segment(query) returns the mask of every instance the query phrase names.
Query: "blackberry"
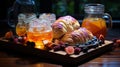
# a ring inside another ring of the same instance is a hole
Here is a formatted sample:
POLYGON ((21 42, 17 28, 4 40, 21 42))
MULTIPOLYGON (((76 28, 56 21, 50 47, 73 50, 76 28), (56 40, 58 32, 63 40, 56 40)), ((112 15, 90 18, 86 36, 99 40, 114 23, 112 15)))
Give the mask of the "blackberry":
POLYGON ((80 53, 81 49, 82 48, 76 47, 75 46, 74 53, 74 54, 78 55, 80 53))
POLYGON ((11 42, 14 42, 14 38, 9 38, 10 43, 11 42))
POLYGON ((27 41, 27 43, 26 43, 28 47, 30 47, 34 48, 35 47, 35 43, 33 42, 27 41))
POLYGON ((104 44, 104 41, 100 40, 99 41, 100 44, 104 44))
POLYGON ((61 50, 61 46, 59 45, 55 46, 53 48, 54 51, 58 51, 61 50))
POLYGON ((90 40, 86 43, 91 44, 92 44, 92 42, 90 40))
POLYGON ((85 43, 86 46, 90 44, 86 43, 85 43))
POLYGON ((63 45, 59 45, 61 46, 61 50, 63 50, 64 52, 66 45, 64 43, 63 45))
POLYGON ((67 43, 63 44, 66 46, 69 46, 69 44, 67 43))
POLYGON ((81 50, 85 53, 89 52, 88 51, 88 47, 85 47, 81 50))
POLYGON ((93 45, 93 48, 95 48, 99 46, 99 42, 96 41, 93 45))
POLYGON ((23 44, 25 43, 25 41, 23 37, 18 37, 18 42, 19 42, 23 44))

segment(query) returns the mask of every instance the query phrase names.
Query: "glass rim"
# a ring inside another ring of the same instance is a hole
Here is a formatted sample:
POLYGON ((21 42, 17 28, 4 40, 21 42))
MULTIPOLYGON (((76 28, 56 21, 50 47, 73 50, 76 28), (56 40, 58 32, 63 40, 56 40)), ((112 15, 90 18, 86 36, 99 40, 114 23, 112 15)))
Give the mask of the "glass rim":
POLYGON ((90 4, 85 4, 84 10, 86 13, 93 14, 103 14, 104 12, 104 5, 103 4, 93 3, 88 3, 90 4))
POLYGON ((92 7, 96 7, 94 6, 98 7, 96 6, 103 7, 105 6, 103 4, 95 3, 88 3, 90 4, 85 4, 85 7, 91 6, 92 7))

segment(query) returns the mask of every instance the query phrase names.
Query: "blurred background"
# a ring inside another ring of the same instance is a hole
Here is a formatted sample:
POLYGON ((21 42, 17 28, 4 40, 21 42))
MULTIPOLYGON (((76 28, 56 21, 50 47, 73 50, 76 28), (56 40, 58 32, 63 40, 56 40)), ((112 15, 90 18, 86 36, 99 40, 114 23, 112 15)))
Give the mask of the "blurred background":
MULTIPOLYGON (((120 9, 120 0, 35 0, 39 3, 37 3, 38 5, 38 9, 39 7, 38 11, 41 13, 47 12, 50 13, 54 13, 58 16, 68 15, 68 14, 73 16, 77 18, 78 19, 82 19, 84 16, 84 7, 83 9, 84 4, 89 3, 97 3, 104 4, 105 6, 105 12, 110 13, 113 18, 113 19, 117 20, 118 19, 119 21, 120 17, 120 11, 119 13, 120 9)), ((0 20, 5 20, 7 16, 7 14, 8 8, 12 7, 13 4, 15 0, 1 0, 0 5, 0 20)))
MULTIPOLYGON (((120 9, 120 0, 36 0, 38 9, 39 14, 40 13, 55 13, 57 17, 57 18, 61 16, 68 15, 70 15, 74 17, 79 20, 81 20, 80 22, 83 20, 84 16, 84 4, 89 3, 97 3, 104 4, 105 6, 105 12, 109 13, 112 17, 113 19, 113 23, 115 23, 114 25, 115 27, 119 27, 120 21, 119 22, 120 18, 120 11, 119 13, 120 9)), ((15 0, 0 0, 0 30, 6 26, 7 28, 7 13, 9 8, 12 7, 15 0)))

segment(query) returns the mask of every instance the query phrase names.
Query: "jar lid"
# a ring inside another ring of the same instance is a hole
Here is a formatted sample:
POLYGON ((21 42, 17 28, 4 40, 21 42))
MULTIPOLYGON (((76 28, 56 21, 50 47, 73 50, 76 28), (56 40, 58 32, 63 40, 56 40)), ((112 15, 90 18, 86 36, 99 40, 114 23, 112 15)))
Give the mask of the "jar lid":
POLYGON ((100 14, 104 13, 104 5, 100 4, 85 4, 85 7, 84 8, 86 13, 93 14, 100 14))

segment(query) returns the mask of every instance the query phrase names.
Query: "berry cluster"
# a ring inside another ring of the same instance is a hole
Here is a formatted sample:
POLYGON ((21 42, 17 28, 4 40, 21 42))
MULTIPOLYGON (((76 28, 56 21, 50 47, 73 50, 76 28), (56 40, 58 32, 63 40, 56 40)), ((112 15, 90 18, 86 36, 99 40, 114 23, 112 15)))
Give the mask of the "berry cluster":
POLYGON ((56 51, 61 51, 59 50, 64 51, 68 54, 79 54, 81 52, 81 48, 75 46, 71 46, 68 44, 62 44, 58 45, 54 45, 53 50, 56 51))
MULTIPOLYGON (((64 51, 69 55, 73 54, 77 55, 81 52, 85 52, 84 53, 88 52, 89 49, 93 48, 97 48, 97 47, 102 45, 103 43, 104 45, 104 38, 101 34, 99 38, 98 38, 94 36, 92 39, 87 41, 86 43, 82 44, 77 44, 73 46, 70 45, 65 43, 58 40, 54 41, 56 42, 45 44, 45 46, 48 50, 52 50, 51 49, 55 51, 64 51)), ((5 38, 9 40, 9 41, 14 43, 15 44, 24 44, 22 45, 26 44, 27 47, 31 47, 34 48, 35 47, 35 43, 34 42, 30 42, 26 40, 28 39, 25 37, 16 37, 12 35, 11 31, 9 32, 7 32, 5 36, 5 38)))
POLYGON ((52 47, 53 50, 56 51, 64 51, 68 54, 70 55, 73 54, 77 55, 81 52, 85 52, 84 53, 88 52, 89 49, 93 48, 97 48, 97 47, 102 45, 103 43, 103 41, 99 39, 94 36, 92 39, 83 44, 78 44, 74 46, 68 45, 70 44, 65 44, 61 42, 57 43, 58 44, 53 44, 52 47))

